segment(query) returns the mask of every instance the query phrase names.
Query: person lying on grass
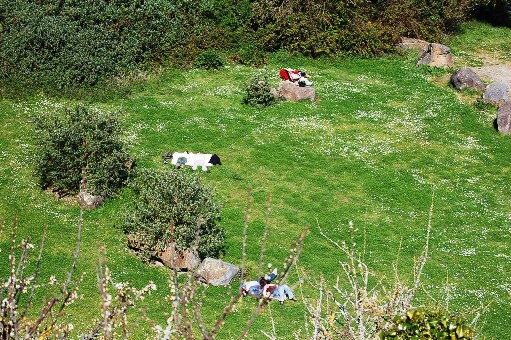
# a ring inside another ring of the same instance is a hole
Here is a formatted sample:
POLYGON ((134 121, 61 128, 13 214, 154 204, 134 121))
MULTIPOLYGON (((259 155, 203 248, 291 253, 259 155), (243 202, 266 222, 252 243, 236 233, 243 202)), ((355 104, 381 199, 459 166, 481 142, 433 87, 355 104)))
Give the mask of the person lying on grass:
POLYGON ((240 293, 243 296, 250 296, 256 298, 261 298, 263 294, 263 287, 270 282, 276 278, 277 274, 277 267, 272 272, 262 277, 258 281, 254 281, 256 280, 244 282, 240 287, 240 293))
POLYGON ((267 299, 275 299, 279 300, 280 304, 282 305, 286 299, 286 298, 293 301, 297 301, 292 291, 289 286, 285 285, 267 284, 263 287, 263 297, 267 299))

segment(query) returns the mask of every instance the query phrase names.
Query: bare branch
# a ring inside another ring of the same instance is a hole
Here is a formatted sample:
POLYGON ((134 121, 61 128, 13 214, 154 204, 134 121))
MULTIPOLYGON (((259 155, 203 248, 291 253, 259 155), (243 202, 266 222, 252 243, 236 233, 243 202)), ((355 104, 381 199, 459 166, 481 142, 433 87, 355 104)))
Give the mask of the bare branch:
POLYGON ((245 213, 244 222, 243 234, 242 247, 242 257, 241 262, 240 279, 240 283, 244 282, 244 278, 245 274, 244 269, 246 254, 246 243, 247 235, 248 223, 250 218, 251 198, 252 200, 251 193, 251 187, 249 187, 248 190, 247 201, 247 205, 245 213))

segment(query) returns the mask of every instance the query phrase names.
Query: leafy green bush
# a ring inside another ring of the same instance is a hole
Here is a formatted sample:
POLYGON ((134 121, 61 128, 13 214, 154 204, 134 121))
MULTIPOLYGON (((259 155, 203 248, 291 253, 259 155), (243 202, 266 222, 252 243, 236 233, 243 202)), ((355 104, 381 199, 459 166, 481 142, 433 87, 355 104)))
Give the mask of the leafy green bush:
POLYGON ((41 89, 52 94, 73 93, 77 88, 91 87, 114 77, 121 77, 140 68, 148 63, 162 61, 165 57, 165 53, 180 46, 203 26, 198 5, 193 1, 168 2, 155 0, 137 1, 85 1, 73 0, 56 2, 44 1, 21 0, 4 2, 0 6, 0 84, 4 87, 16 87, 18 91, 41 89))
POLYGON ((380 334, 380 338, 384 340, 401 339, 474 339, 474 333, 471 327, 466 324, 466 321, 458 317, 452 317, 440 310, 415 309, 407 311, 405 315, 396 316, 393 320, 395 324, 391 329, 380 334))
POLYGON ((246 90, 246 94, 243 99, 243 103, 248 104, 254 106, 263 107, 272 106, 275 102, 275 96, 271 92, 271 88, 268 82, 266 75, 263 73, 259 73, 251 79, 247 86, 246 90))
POLYGON ((223 62, 221 57, 220 56, 216 51, 212 50, 207 50, 202 52, 197 56, 197 57, 195 61, 195 66, 199 68, 208 69, 206 70, 213 69, 218 69, 222 67, 223 66, 223 62))
POLYGON ((320 2, 313 0, 289 0, 284 7, 279 0, 256 0, 254 4, 251 25, 258 34, 258 39, 265 48, 270 51, 285 49, 302 53, 311 56, 350 54, 366 56, 377 56, 392 51, 401 36, 440 41, 444 38, 445 34, 456 30, 461 22, 469 18, 474 8, 482 2, 486 2, 490 0, 460 0, 454 7, 450 2, 414 0, 361 0, 345 1, 325 0, 320 2))
POLYGON ((163 251, 169 243, 175 242, 178 249, 183 250, 193 247, 197 241, 197 249, 201 257, 216 256, 222 247, 224 239, 224 231, 218 224, 220 217, 220 204, 214 200, 214 191, 212 187, 202 184, 198 175, 184 170, 173 170, 166 172, 161 172, 154 170, 142 170, 132 183, 131 186, 134 192, 134 206, 123 225, 123 229, 130 241, 130 245, 134 245, 142 251, 142 256, 148 259, 159 251, 163 251))
POLYGON ((45 189, 49 187, 60 195, 74 194, 84 187, 91 194, 106 196, 112 195, 116 189, 124 185, 129 175, 130 159, 124 143, 121 139, 122 129, 118 114, 106 113, 99 110, 80 105, 66 109, 62 112, 52 112, 37 118, 36 123, 36 128, 38 132, 38 150, 36 154, 36 173, 41 187, 45 189))
POLYGON ((263 47, 259 46, 255 44, 249 43, 241 47, 237 56, 237 62, 245 65, 260 66, 267 63, 266 57, 266 53, 264 51, 263 47))
MULTIPOLYGON (((96 87, 109 88, 120 83, 118 79, 131 79, 139 70, 155 64, 169 62, 189 66, 200 52, 212 49, 236 50, 242 63, 259 65, 264 61, 265 53, 283 49, 311 56, 354 54, 364 56, 376 56, 392 51, 402 35, 440 42, 448 32, 452 32, 478 8, 478 13, 502 14, 509 17, 508 0, 459 0, 454 7, 451 2, 427 0, 353 0, 348 2, 331 0, 288 0, 284 7, 280 0, 204 0, 162 1, 156 0, 134 1, 107 0, 89 1, 70 0, 66 1, 42 1, 20 0, 0 2, 0 95, 17 95, 21 92, 42 90, 50 94, 82 94, 77 89, 96 87)), ((206 67, 217 67, 207 62, 206 67)))

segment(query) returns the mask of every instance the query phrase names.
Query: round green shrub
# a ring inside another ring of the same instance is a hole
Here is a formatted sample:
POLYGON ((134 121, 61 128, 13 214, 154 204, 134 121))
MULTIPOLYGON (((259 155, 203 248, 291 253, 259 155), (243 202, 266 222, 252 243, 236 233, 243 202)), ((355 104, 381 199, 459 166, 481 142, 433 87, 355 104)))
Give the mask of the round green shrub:
POLYGON ((240 48, 238 55, 239 57, 237 58, 239 63, 244 65, 259 66, 267 64, 267 56, 262 47, 254 44, 246 44, 240 48))
POLYGON ((399 315, 394 318, 393 325, 391 329, 380 334, 380 339, 385 340, 424 339, 444 339, 448 340, 461 339, 474 339, 474 332, 472 328, 466 324, 466 321, 459 317, 454 317, 441 310, 431 310, 419 308, 407 311, 404 315, 399 315))
POLYGON ((211 69, 218 69, 222 67, 223 66, 223 62, 221 57, 220 56, 216 51, 212 50, 208 50, 201 52, 197 57, 195 61, 195 66, 199 68, 210 70, 211 69))
POLYGON ((126 182, 130 171, 130 157, 122 140, 122 127, 119 117, 120 113, 107 113, 81 105, 77 105, 73 108, 68 108, 61 112, 51 112, 41 116, 36 119, 37 140, 38 144, 36 155, 36 174, 43 189, 50 188, 61 196, 77 193, 81 188, 86 189, 89 193, 106 197, 111 195, 126 182))
POLYGON ((265 107, 273 105, 276 101, 275 97, 271 92, 271 88, 268 82, 266 75, 263 73, 259 73, 249 81, 246 89, 246 93, 243 99, 243 103, 254 106, 265 107))
POLYGON ((131 246, 141 250, 141 255, 148 260, 159 251, 163 251, 170 243, 175 242, 178 249, 182 250, 192 248, 196 246, 200 257, 217 256, 222 247, 225 235, 224 230, 218 224, 220 217, 220 204, 214 198, 214 191, 212 187, 202 184, 200 178, 194 173, 184 170, 174 170, 163 172, 155 170, 144 169, 138 174, 130 185, 134 193, 134 206, 128 209, 129 212, 123 224, 123 230, 128 235, 128 239, 131 246))

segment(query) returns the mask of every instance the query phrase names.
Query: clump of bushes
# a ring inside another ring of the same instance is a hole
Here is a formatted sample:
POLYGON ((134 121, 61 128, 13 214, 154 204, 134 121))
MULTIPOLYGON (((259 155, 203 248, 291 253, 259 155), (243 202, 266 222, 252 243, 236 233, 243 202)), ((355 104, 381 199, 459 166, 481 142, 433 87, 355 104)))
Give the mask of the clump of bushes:
POLYGON ((163 61, 165 53, 183 44, 193 32, 200 30, 204 26, 197 3, 189 1, 173 2, 152 0, 140 1, 41 1, 21 0, 5 2, 0 6, 0 83, 5 90, 15 86, 14 96, 25 90, 43 90, 47 93, 61 95, 65 93, 76 94, 78 88, 87 88, 108 82, 114 77, 123 77, 144 67, 149 63, 163 61))
POLYGON ((131 159, 122 138, 122 125, 119 117, 120 113, 108 113, 82 105, 77 105, 73 108, 68 108, 61 112, 51 112, 36 119, 36 126, 38 141, 36 156, 36 174, 43 189, 50 188, 61 196, 75 194, 81 189, 86 189, 90 194, 99 195, 106 197, 111 195, 127 181, 131 166, 131 159))
POLYGON ((271 93, 271 88, 268 82, 267 77, 264 73, 259 73, 251 79, 247 86, 245 95, 243 99, 243 103, 249 105, 261 107, 265 107, 273 105, 276 101, 275 96, 271 93))
POLYGON ((223 62, 221 56, 214 50, 208 50, 201 52, 197 57, 195 61, 195 66, 199 68, 210 70, 211 69, 218 69, 222 67, 223 66, 223 62))
POLYGON ((332 56, 350 54, 361 56, 377 56, 394 50, 401 36, 405 36, 440 42, 446 34, 456 30, 461 22, 468 19, 477 6, 490 0, 460 0, 454 8, 449 2, 413 0, 363 0, 345 1, 325 0, 320 2, 313 0, 289 0, 284 7, 279 0, 256 0, 254 4, 251 23, 262 46, 271 51, 282 49, 299 52, 313 57, 325 55, 332 56))
POLYGON ((139 70, 149 66, 169 62, 181 65, 190 65, 201 51, 205 51, 204 62, 197 61, 198 67, 219 68, 219 61, 209 49, 237 51, 239 62, 258 65, 265 62, 265 54, 283 49, 314 57, 348 55, 371 57, 394 51, 400 36, 405 36, 440 42, 449 33, 454 31, 476 11, 484 17, 501 16, 509 22, 509 0, 459 0, 454 7, 450 2, 427 0, 365 0, 341 1, 289 0, 284 7, 280 0, 240 0, 160 1, 156 0, 134 1, 42 1, 21 0, 17 1, 4 1, 0 8, 0 95, 19 96, 20 92, 43 90, 47 93, 81 95, 81 89, 115 84, 124 85, 137 75, 139 70))
POLYGON ((263 47, 256 44, 249 43, 243 46, 239 49, 239 52, 236 57, 238 63, 245 65, 259 66, 267 64, 267 56, 265 52, 263 47))
POLYGON ((381 340, 390 340, 411 339, 415 338, 420 339, 474 339, 474 332, 471 327, 466 324, 465 320, 459 317, 454 317, 450 316, 445 312, 439 309, 435 310, 431 310, 419 308, 410 310, 403 315, 399 315, 394 318, 394 324, 391 329, 380 334, 381 340))
POLYGON ((169 244, 175 242, 177 249, 182 250, 196 247, 200 257, 217 256, 222 247, 225 236, 224 231, 218 224, 220 217, 220 203, 214 199, 214 191, 212 187, 202 184, 200 178, 194 173, 182 170, 173 170, 165 172, 143 169, 131 184, 134 195, 134 205, 123 224, 123 230, 127 234, 130 245, 140 250, 143 257, 148 260, 159 251, 163 251, 169 244))

